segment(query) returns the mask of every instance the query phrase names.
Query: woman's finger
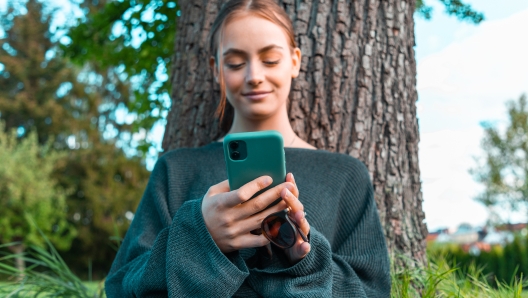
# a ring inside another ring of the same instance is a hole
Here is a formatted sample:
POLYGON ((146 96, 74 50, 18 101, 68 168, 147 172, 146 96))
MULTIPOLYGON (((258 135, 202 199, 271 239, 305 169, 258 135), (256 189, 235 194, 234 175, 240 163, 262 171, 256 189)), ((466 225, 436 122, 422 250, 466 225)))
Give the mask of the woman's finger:
POLYGON ((304 211, 298 211, 292 215, 293 218, 299 227, 307 237, 310 231, 310 226, 306 218, 306 213, 305 215, 304 211))
POLYGON ((266 245, 270 243, 270 242, 265 236, 261 235, 255 235, 248 233, 247 234, 239 236, 235 242, 235 250, 239 250, 244 248, 255 247, 261 247, 266 245))
POLYGON ((288 189, 284 189, 281 195, 284 200, 288 205, 290 209, 290 215, 295 221, 306 235, 309 233, 310 227, 305 217, 304 207, 300 201, 288 189))
POLYGON ((294 177, 292 173, 288 173, 286 177, 286 182, 288 182, 292 183, 294 187, 291 191, 294 195, 294 196, 299 197, 299 191, 297 185, 296 185, 294 177))
POLYGON ((262 176, 244 185, 238 189, 230 192, 226 199, 225 204, 226 207, 233 207, 240 204, 245 202, 251 198, 254 194, 263 189, 267 187, 271 184, 273 180, 270 176, 262 176))
POLYGON ((305 212, 304 211, 304 207, 300 201, 298 199, 292 192, 293 188, 291 190, 287 187, 281 191, 281 196, 286 202, 290 208, 290 212, 295 213, 299 211, 305 212))
POLYGON ((311 248, 311 247, 310 243, 306 242, 304 242, 297 246, 297 250, 296 252, 299 260, 303 258, 310 252, 311 248))
MULTIPOLYGON (((247 217, 261 212, 267 208, 272 204, 279 199, 280 203, 281 194, 282 190, 286 187, 294 188, 292 183, 283 183, 267 190, 251 200, 246 203, 239 206, 239 214, 243 217, 247 217)), ((284 209, 288 206, 284 206, 283 210, 284 209)))
POLYGON ((283 210, 287 208, 287 204, 283 201, 281 200, 278 204, 273 206, 266 210, 257 214, 255 214, 241 221, 241 225, 243 228, 241 232, 242 233, 248 233, 253 230, 260 228, 261 228, 262 222, 265 218, 271 214, 282 211, 283 210))
POLYGON ((229 183, 228 180, 225 180, 221 182, 210 187, 206 195, 206 197, 210 197, 221 193, 225 193, 230 191, 229 183))
POLYGON ((291 264, 295 264, 301 260, 309 253, 311 249, 311 245, 307 242, 303 242, 301 243, 297 243, 292 247, 288 249, 285 251, 288 258, 291 264))

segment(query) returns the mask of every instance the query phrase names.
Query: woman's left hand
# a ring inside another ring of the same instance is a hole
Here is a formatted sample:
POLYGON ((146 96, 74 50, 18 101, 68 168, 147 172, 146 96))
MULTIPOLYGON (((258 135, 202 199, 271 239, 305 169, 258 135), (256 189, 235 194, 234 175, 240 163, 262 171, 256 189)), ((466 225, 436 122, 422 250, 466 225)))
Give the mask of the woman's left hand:
MULTIPOLYGON (((299 192, 292 173, 288 173, 286 177, 286 182, 292 183, 294 187, 290 190, 286 188, 281 192, 281 196, 288 205, 290 210, 289 215, 298 225, 304 234, 308 235, 310 231, 310 227, 305 217, 304 207, 302 203, 298 200, 299 192)), ((285 252, 290 262, 290 263, 294 264, 301 260, 309 253, 311 248, 310 243, 306 242, 298 234, 296 242, 291 248, 285 249, 285 252)))

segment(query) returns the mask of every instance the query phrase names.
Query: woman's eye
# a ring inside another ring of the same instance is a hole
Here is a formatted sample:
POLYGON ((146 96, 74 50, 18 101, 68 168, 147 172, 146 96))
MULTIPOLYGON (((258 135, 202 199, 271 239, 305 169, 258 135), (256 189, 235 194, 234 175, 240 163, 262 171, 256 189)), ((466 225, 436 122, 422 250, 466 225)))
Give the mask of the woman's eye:
POLYGON ((269 65, 274 65, 278 64, 280 60, 275 60, 277 61, 264 61, 264 64, 269 65))
POLYGON ((227 63, 226 66, 231 69, 237 69, 241 68, 244 64, 245 63, 233 64, 227 63))

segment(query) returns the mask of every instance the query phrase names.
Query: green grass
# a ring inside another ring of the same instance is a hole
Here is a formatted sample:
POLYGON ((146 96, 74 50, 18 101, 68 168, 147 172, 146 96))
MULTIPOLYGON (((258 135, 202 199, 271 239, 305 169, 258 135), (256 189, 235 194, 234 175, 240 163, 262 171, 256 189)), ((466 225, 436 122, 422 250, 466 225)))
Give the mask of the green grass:
POLYGON ((508 283, 504 283, 493 279, 490 283, 490 278, 482 273, 482 269, 475 266, 470 266, 463 271, 454 266, 450 266, 443 257, 437 256, 433 259, 429 258, 427 268, 420 268, 411 260, 400 255, 391 257, 392 264, 391 269, 392 286, 391 297, 397 298, 424 297, 437 297, 492 298, 506 297, 517 298, 528 298, 528 292, 522 290, 528 288, 528 282, 526 278, 514 278, 508 283), (406 265, 404 270, 402 264, 406 265))
MULTIPOLYGON (((437 297, 492 298, 497 297, 528 298, 528 292, 522 290, 528 288, 528 281, 524 277, 513 279, 508 283, 500 282, 491 279, 482 273, 482 269, 472 266, 463 270, 451 265, 440 255, 431 254, 435 257, 429 258, 427 268, 421 268, 412 260, 400 255, 393 255, 391 269, 392 286, 391 297, 400 298, 429 297, 437 297)), ((0 255, 0 274, 18 277, 20 282, 0 282, 0 297, 65 297, 98 298, 105 297, 102 282, 91 282, 81 281, 69 268, 48 240, 48 248, 31 247, 26 254, 20 255, 11 254, 6 252, 0 255), (20 272, 11 265, 15 257, 21 257, 25 259, 28 266, 24 272, 20 272)))
MULTIPOLYGON (((429 259, 428 268, 419 268, 413 261, 401 256, 393 256, 391 269, 392 285, 391 297, 399 298, 430 297, 437 297, 492 298, 497 297, 528 298, 528 292, 522 290, 528 286, 527 280, 513 280, 509 283, 490 283, 488 277, 482 274, 482 270, 475 267, 467 268, 465 275, 462 271, 449 265, 445 260, 437 256, 435 260, 429 259), (402 264, 406 264, 408 269, 403 269, 402 264), (414 269, 409 269, 414 265, 414 269)), ((103 282, 89 282, 83 281, 72 287, 71 281, 77 280, 75 276, 62 276, 65 280, 61 280, 56 273, 49 271, 47 276, 28 274, 24 283, 0 282, 0 296, 5 297, 87 297, 98 298, 105 297, 103 289, 103 282)), ((52 262, 46 268, 58 268, 52 262)))
POLYGON ((103 287, 104 287, 104 281, 100 281, 96 282, 92 281, 91 282, 85 281, 83 283, 89 291, 90 291, 95 294, 97 291, 103 287))
MULTIPOLYGON (((98 282, 92 282, 84 281, 83 284, 86 288, 86 294, 90 297, 96 297, 101 298, 106 296, 101 290, 103 286, 102 281, 98 282)), ((9 292, 15 292, 19 285, 4 281, 0 281, 0 291, 1 297, 7 296, 9 292)), ((21 294, 15 294, 11 297, 36 297, 37 291, 24 291, 24 294, 20 293, 21 294)), ((56 293, 44 291, 39 295, 42 295, 38 297, 53 297, 56 293)))
POLYGON ((0 297, 67 297, 90 298, 99 298, 104 296, 104 292, 103 287, 93 283, 86 283, 80 280, 70 269, 48 239, 42 234, 47 245, 47 249, 35 246, 30 246, 24 254, 13 254, 1 249, 13 244, 12 243, 0 245, 0 274, 14 277, 12 279, 0 287, 0 297), (14 260, 19 258, 23 259, 28 267, 22 272, 13 266, 14 260))

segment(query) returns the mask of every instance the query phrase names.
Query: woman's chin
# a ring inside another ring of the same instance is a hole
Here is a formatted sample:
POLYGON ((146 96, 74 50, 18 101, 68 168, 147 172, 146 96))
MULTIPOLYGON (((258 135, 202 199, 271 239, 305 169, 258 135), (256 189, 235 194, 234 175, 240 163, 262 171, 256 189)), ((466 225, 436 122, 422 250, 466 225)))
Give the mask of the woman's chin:
POLYGON ((254 120, 262 120, 268 118, 277 112, 275 108, 268 105, 249 105, 251 106, 246 106, 242 111, 242 116, 249 119, 254 120))
POLYGON ((268 119, 273 116, 274 113, 268 110, 264 110, 258 109, 260 110, 254 110, 248 111, 243 115, 248 119, 254 121, 262 121, 268 119))

